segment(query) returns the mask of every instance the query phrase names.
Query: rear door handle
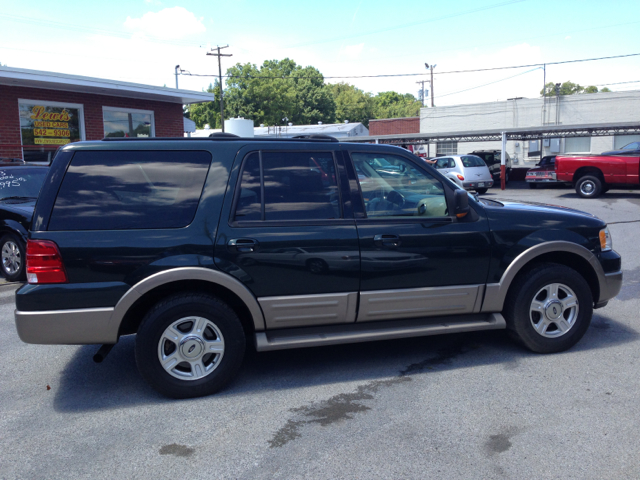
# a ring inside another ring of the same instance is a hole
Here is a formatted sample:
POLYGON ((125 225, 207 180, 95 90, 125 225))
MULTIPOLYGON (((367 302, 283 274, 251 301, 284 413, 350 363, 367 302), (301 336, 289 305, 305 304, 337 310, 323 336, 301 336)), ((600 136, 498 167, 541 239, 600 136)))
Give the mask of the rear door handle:
POLYGON ((374 236, 374 243, 376 246, 393 247, 398 247, 401 245, 401 241, 400 236, 392 234, 379 234, 374 236))
POLYGON ((259 244, 257 240, 248 238, 241 238, 237 239, 230 239, 227 244, 228 249, 233 252, 242 253, 250 253, 256 251, 258 248, 259 244))

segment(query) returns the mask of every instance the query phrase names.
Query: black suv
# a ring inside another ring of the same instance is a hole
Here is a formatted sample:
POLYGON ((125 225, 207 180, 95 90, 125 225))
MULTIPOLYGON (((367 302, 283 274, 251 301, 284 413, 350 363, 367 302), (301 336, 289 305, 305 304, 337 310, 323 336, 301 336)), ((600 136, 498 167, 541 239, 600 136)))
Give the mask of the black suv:
POLYGON ((607 224, 592 215, 564 208, 474 199, 421 160, 399 147, 367 144, 340 143, 333 139, 253 139, 225 137, 197 139, 108 139, 65 146, 56 156, 37 203, 27 248, 27 284, 17 291, 15 321, 21 340, 32 344, 103 344, 94 359, 101 360, 122 335, 137 334, 135 352, 140 373, 156 390, 176 398, 213 394, 232 378, 241 365, 248 340, 259 351, 505 328, 516 340, 535 352, 558 352, 573 346, 588 329, 593 309, 603 306, 620 291, 622 277, 620 256, 612 250, 607 224))

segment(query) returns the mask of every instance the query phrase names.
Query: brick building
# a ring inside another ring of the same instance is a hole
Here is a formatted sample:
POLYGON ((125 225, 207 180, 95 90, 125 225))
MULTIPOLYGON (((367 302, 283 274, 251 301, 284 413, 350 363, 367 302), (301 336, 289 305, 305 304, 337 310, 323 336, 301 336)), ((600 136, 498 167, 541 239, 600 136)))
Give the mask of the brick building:
POLYGON ((182 137, 185 130, 182 105, 215 100, 212 94, 58 73, 4 67, 0 67, 0 158, 21 158, 27 160, 47 160, 60 145, 83 140, 98 140, 108 136, 147 137, 182 137))
POLYGON ((420 117, 405 117, 403 118, 395 118, 371 120, 369 122, 369 136, 387 135, 420 133, 420 117))

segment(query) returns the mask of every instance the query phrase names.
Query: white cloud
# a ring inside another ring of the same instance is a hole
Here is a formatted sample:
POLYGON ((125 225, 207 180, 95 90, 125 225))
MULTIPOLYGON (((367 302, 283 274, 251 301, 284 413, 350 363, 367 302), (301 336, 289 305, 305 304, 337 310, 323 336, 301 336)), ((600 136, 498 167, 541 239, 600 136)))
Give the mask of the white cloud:
POLYGON ((198 18, 191 12, 182 7, 175 7, 171 8, 166 8, 157 12, 147 12, 140 18, 135 18, 127 17, 124 25, 133 32, 135 37, 147 36, 168 39, 179 39, 190 35, 202 33, 206 31, 206 29, 202 22, 203 18, 198 18))
POLYGON ((571 39, 571 36, 567 36, 566 35, 565 40, 567 40, 571 39))

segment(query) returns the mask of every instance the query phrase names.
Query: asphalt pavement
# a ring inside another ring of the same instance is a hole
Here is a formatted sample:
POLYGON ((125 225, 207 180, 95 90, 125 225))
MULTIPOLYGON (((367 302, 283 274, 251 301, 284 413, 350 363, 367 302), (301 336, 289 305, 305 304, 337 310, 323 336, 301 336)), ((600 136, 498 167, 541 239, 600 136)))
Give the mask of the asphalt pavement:
POLYGON ((503 331, 476 333, 264 353, 249 353, 237 380, 222 392, 212 397, 183 401, 165 399, 145 384, 135 368, 133 338, 123 338, 101 365, 91 362, 97 346, 49 346, 24 344, 18 338, 13 320, 15 284, 0 284, 0 478, 159 478, 253 479, 342 478, 460 478, 603 479, 640 478, 640 396, 638 368, 640 363, 640 190, 612 190, 600 199, 584 200, 568 188, 529 189, 515 182, 505 192, 491 188, 486 197, 540 202, 568 206, 593 213, 609 222, 614 248, 623 256, 624 284, 619 296, 594 314, 591 327, 579 344, 568 352, 551 355, 533 354, 510 342, 503 331))

